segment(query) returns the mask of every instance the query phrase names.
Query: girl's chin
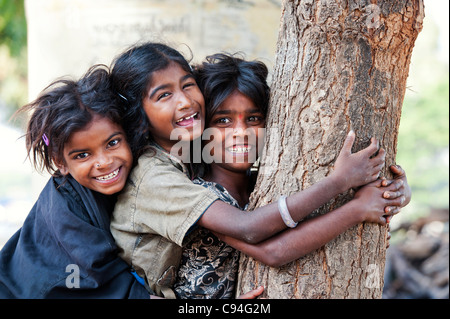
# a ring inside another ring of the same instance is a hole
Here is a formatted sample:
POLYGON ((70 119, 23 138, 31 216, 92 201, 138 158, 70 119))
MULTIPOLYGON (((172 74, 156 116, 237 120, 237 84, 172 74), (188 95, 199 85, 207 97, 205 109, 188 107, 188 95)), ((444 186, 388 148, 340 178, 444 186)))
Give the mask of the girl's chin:
POLYGON ((118 183, 108 187, 102 186, 104 187, 98 187, 94 190, 102 194, 107 195, 111 195, 115 194, 119 192, 124 188, 125 184, 126 183, 118 183))
POLYGON ((246 163, 228 163, 224 164, 216 164, 214 165, 220 166, 224 169, 236 173, 246 173, 253 165, 254 164, 246 163))

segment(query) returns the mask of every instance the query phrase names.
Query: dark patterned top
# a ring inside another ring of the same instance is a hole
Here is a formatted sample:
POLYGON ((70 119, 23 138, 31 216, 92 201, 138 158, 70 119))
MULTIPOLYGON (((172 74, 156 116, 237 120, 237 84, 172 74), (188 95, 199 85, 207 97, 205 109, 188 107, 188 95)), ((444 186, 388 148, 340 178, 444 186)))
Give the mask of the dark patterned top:
MULTIPOLYGON (((173 287, 178 298, 183 299, 228 299, 234 297, 235 284, 238 268, 239 256, 239 252, 230 246, 220 240, 212 233, 208 230, 198 226, 189 236, 186 244, 183 248, 182 258, 179 269, 177 281, 173 287)), ((243 210, 237 202, 226 189, 219 184, 212 182, 208 182, 198 177, 194 182, 207 188, 217 195, 221 200, 243 210)))

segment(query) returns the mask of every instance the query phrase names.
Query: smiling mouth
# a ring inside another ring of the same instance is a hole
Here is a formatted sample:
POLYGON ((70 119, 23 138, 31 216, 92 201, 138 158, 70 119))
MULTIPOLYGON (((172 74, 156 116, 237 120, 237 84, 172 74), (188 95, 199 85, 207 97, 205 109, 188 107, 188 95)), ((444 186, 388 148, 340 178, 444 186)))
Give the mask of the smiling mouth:
POLYGON ((227 151, 232 153, 235 154, 245 154, 249 153, 252 149, 252 146, 248 145, 241 145, 239 146, 234 146, 227 148, 227 151))
POLYGON ((197 112, 187 117, 180 118, 180 119, 176 121, 176 124, 182 126, 187 126, 193 123, 195 119, 196 121, 198 118, 199 113, 197 112))
POLYGON ((120 170, 120 166, 119 168, 115 170, 109 174, 101 176, 95 177, 96 180, 101 181, 109 181, 113 179, 118 176, 120 170))

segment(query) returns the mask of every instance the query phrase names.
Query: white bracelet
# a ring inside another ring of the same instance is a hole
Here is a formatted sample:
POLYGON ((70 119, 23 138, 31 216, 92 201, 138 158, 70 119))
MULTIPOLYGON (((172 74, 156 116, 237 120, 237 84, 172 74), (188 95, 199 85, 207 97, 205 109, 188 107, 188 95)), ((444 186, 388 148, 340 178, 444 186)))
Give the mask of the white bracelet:
POLYGON ((283 195, 279 198, 278 203, 278 208, 281 216, 283 220, 287 227, 294 228, 296 227, 298 223, 294 222, 289 212, 286 202, 286 196, 283 195))

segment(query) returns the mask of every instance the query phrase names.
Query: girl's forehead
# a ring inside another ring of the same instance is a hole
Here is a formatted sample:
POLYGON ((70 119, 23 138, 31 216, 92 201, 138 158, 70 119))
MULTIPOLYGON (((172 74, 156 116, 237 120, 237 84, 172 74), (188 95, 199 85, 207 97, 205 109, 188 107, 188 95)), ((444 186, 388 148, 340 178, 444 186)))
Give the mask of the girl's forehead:
POLYGON ((117 131, 121 131, 123 130, 121 126, 113 121, 109 118, 98 114, 94 114, 91 120, 82 128, 71 133, 68 142, 81 142, 89 136, 91 140, 92 139, 97 139, 103 137, 104 134, 106 134, 117 131))
POLYGON ((150 73, 149 78, 150 82, 149 80, 150 85, 153 85, 155 81, 156 82, 170 79, 177 80, 178 80, 178 78, 174 78, 174 76, 181 75, 183 76, 187 74, 193 74, 191 73, 186 71, 179 63, 171 61, 168 65, 163 68, 150 73))
POLYGON ((220 105, 217 109, 216 112, 226 111, 238 113, 253 112, 261 112, 261 108, 257 106, 253 100, 244 94, 238 91, 235 91, 229 95, 220 105))

